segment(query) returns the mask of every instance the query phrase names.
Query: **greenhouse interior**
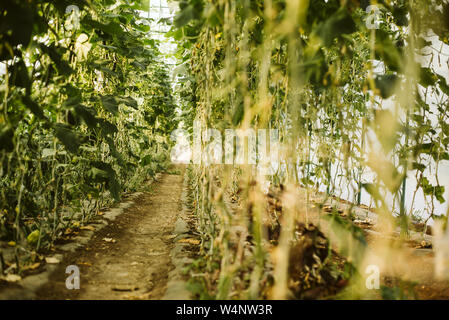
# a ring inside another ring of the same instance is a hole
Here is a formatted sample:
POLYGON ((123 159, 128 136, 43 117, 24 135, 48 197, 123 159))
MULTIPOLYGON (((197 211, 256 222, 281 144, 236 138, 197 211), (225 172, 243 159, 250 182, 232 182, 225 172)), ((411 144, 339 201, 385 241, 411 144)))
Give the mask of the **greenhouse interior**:
POLYGON ((275 315, 282 307, 266 301, 329 300, 449 300, 449 0, 0 0, 0 300, 231 300, 260 301, 259 310, 247 304, 215 307, 172 306, 172 314, 204 317, 248 314, 275 315))

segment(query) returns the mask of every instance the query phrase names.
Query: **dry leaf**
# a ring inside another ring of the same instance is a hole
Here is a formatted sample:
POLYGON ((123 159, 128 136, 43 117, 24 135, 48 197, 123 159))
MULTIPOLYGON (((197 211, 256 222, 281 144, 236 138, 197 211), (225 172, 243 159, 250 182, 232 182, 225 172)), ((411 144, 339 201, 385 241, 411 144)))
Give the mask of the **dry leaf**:
POLYGON ((103 241, 111 243, 115 243, 117 241, 115 239, 111 238, 103 238, 103 241))
POLYGON ((33 270, 37 269, 40 265, 40 262, 37 262, 31 265, 28 265, 23 267, 23 270, 33 270))
POLYGON ((45 259, 46 263, 51 264, 56 264, 60 263, 60 260, 54 257, 46 257, 45 259))
POLYGON ((88 54, 91 48, 92 48, 92 44, 89 43, 89 38, 86 34, 82 33, 77 39, 75 45, 75 51, 79 59, 86 59, 88 58, 88 54))
POLYGON ((129 291, 137 291, 139 288, 137 286, 133 285, 116 285, 112 287, 113 292, 114 291, 120 291, 124 292, 129 291))
POLYGON ((132 300, 148 300, 151 296, 151 292, 140 295, 123 295, 122 297, 123 299, 132 300))
POLYGON ((19 275, 13 274, 9 274, 4 278, 7 282, 14 283, 20 281, 22 279, 19 275))
POLYGON ((432 244, 427 242, 424 240, 422 242, 421 240, 420 246, 417 247, 421 248, 432 248, 432 244))
POLYGON ((182 239, 177 242, 182 243, 187 243, 191 244, 196 245, 200 244, 200 240, 195 239, 191 239, 191 238, 189 239, 182 239))
POLYGON ((17 264, 15 263, 11 263, 13 264, 10 264, 7 270, 17 269, 15 268, 17 268, 17 264))
POLYGON ((95 231, 95 227, 91 226, 83 226, 79 229, 84 230, 86 230, 95 231))

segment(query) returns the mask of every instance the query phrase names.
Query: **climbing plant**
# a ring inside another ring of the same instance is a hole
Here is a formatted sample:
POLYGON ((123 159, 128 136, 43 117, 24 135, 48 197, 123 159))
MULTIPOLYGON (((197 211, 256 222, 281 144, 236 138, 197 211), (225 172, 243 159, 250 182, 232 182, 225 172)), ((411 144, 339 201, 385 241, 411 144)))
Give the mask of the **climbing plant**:
MULTIPOLYGON (((170 35, 181 43, 178 55, 184 71, 180 85, 183 110, 188 118, 184 123, 193 135, 194 121, 203 129, 278 129, 282 160, 276 171, 268 177, 258 175, 254 165, 211 166, 204 161, 195 164, 192 173, 195 211, 199 217, 208 272, 219 269, 215 280, 200 280, 201 288, 218 298, 244 297, 257 298, 268 296, 282 299, 288 296, 287 283, 289 248, 295 236, 293 225, 298 216, 308 213, 284 213, 281 234, 277 248, 266 246, 265 241, 271 238, 264 233, 263 185, 267 182, 272 187, 296 186, 305 190, 307 206, 310 194, 322 191, 329 197, 343 198, 360 205, 362 192, 370 195, 370 206, 379 214, 386 232, 399 226, 407 235, 414 203, 406 211, 405 198, 406 192, 422 192, 427 202, 425 219, 438 216, 447 218, 447 212, 435 212, 435 200, 444 204, 444 187, 438 179, 438 164, 449 159, 447 122, 448 110, 448 78, 434 70, 433 59, 441 59, 443 46, 448 44, 449 3, 445 1, 312 1, 290 0, 228 1, 179 0, 179 11, 170 35), (249 234, 252 252, 244 256, 244 242, 235 243, 236 225, 243 229, 242 234, 249 234), (242 211, 231 210, 229 194, 240 194, 242 211), (416 191, 407 190, 407 177, 416 176, 416 191), (441 48, 434 48, 430 36, 436 36, 441 48)), ((343 226, 352 233, 352 239, 363 247, 364 241, 355 228, 343 226)), ((345 224, 340 219, 332 219, 332 226, 345 224)), ((201 145, 206 146, 209 141, 203 133, 201 145)), ((356 268, 358 263, 354 256, 350 258, 356 268)))
POLYGON ((158 43, 150 35, 149 19, 140 17, 138 4, 128 1, 28 1, 6 0, 0 3, 0 63, 2 67, 0 93, 1 98, 0 113, 0 238, 16 248, 16 255, 29 251, 47 249, 69 229, 75 229, 97 214, 101 208, 121 198, 122 194, 142 188, 144 182, 166 167, 170 141, 166 137, 176 126, 175 102, 172 94, 168 68, 159 57, 158 43))

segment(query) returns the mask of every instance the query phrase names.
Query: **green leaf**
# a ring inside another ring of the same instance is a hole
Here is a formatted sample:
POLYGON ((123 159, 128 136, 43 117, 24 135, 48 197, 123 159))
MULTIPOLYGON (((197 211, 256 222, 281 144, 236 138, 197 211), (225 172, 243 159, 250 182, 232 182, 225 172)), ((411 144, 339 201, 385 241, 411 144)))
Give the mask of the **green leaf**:
POLYGON ((197 19, 201 19, 203 15, 203 11, 204 7, 203 1, 193 0, 194 1, 187 2, 181 1, 179 4, 180 11, 179 9, 177 16, 174 19, 174 25, 178 28, 184 27, 192 20, 197 19))
POLYGON ((134 3, 133 8, 136 9, 143 11, 147 11, 149 10, 149 6, 150 2, 147 0, 136 0, 132 2, 134 3))
POLYGON ((359 263, 363 257, 366 249, 367 243, 362 229, 354 224, 350 220, 341 218, 338 213, 332 213, 322 217, 330 223, 330 227, 334 235, 331 239, 338 247, 341 254, 351 259, 354 263, 359 263))
POLYGON ((62 106, 65 108, 70 108, 75 106, 79 104, 82 100, 80 95, 76 95, 74 96, 69 96, 69 98, 64 102, 62 106))
POLYGON ((14 145, 13 141, 14 135, 14 129, 9 125, 7 125, 1 124, 0 131, 0 150, 4 150, 7 152, 12 152, 14 149, 14 145))
POLYGON ((408 24, 408 19, 407 17, 408 13, 408 9, 406 5, 399 5, 393 7, 392 14, 394 18, 397 25, 400 26, 407 26, 408 24))
POLYGON ((29 95, 31 90, 31 81, 28 72, 28 70, 25 64, 21 59, 20 61, 16 63, 12 66, 11 71, 14 76, 10 80, 10 85, 11 87, 15 85, 16 86, 27 89, 26 90, 28 96, 29 95))
POLYGON ((92 129, 96 127, 99 122, 95 115, 95 111, 93 108, 89 108, 83 105, 79 104, 77 104, 74 108, 75 111, 77 115, 81 117, 88 127, 92 129))
POLYGON ((145 33, 150 31, 151 29, 149 25, 141 24, 140 25, 136 25, 135 27, 136 29, 145 33))
POLYGON ((25 48, 27 48, 30 42, 35 22, 35 18, 34 9, 31 3, 28 3, 24 1, 18 1, 2 0, 0 3, 1 21, 0 28, 1 39, 0 46, 0 61, 12 59, 11 52, 7 47, 11 48, 20 44, 25 48))
POLYGON ((393 74, 389 74, 387 75, 380 75, 375 78, 375 84, 376 86, 379 90, 382 97, 382 98, 386 99, 393 95, 395 91, 396 85, 398 81, 398 76, 393 74))
POLYGON ((147 155, 141 159, 140 163, 142 166, 146 166, 152 163, 153 162, 152 157, 151 155, 147 155))
POLYGON ((316 33, 322 40, 324 46, 328 47, 332 44, 334 39, 344 34, 350 34, 356 31, 356 26, 352 18, 349 14, 346 8, 342 8, 334 14, 328 19, 323 23, 317 27, 316 33))
POLYGON ((425 47, 431 46, 432 44, 432 42, 427 40, 427 39, 421 36, 419 36, 417 37, 416 46, 417 48, 421 49, 425 47))
POLYGON ((436 198, 441 204, 445 203, 445 200, 443 196, 444 195, 445 187, 443 186, 436 186, 435 189, 434 194, 436 198))
POLYGON ((33 245, 38 243, 40 235, 40 231, 38 230, 36 230, 32 232, 27 236, 27 240, 28 244, 33 245))
POLYGON ((98 119, 98 121, 100 128, 105 135, 111 135, 118 132, 118 130, 116 126, 110 122, 104 119, 98 119))
POLYGON ((58 123, 54 125, 55 133, 56 136, 71 153, 77 153, 80 143, 78 137, 76 133, 72 131, 70 127, 66 125, 61 123, 58 123))
POLYGON ((131 107, 137 110, 138 108, 138 104, 136 100, 131 97, 119 97, 118 100, 119 102, 131 107))
POLYGON ((63 55, 61 51, 65 51, 66 49, 58 47, 58 48, 53 44, 49 46, 42 44, 41 43, 40 48, 42 52, 46 53, 55 64, 57 70, 60 75, 67 76, 73 73, 74 71, 70 66, 68 62, 63 57, 63 55))
POLYGON ((418 170, 422 172, 424 172, 424 171, 426 168, 426 166, 422 164, 415 162, 413 162, 412 166, 413 170, 418 170))
POLYGON ((110 164, 96 161, 92 163, 92 167, 89 173, 90 177, 95 179, 100 182, 106 182, 106 187, 111 193, 115 200, 119 201, 120 199, 121 186, 117 180, 115 171, 110 164))
POLYGON ((28 107, 34 115, 41 119, 45 119, 45 117, 42 110, 36 102, 32 100, 29 96, 24 96, 23 98, 22 96, 22 101, 26 107, 28 107))
POLYGON ((92 180, 96 182, 104 182, 108 181, 109 175, 109 174, 107 171, 99 169, 95 167, 94 167, 89 170, 89 175, 92 180))
POLYGON ((109 137, 106 137, 105 139, 109 146, 111 154, 117 161, 117 162, 120 166, 124 166, 124 161, 122 156, 117 150, 113 140, 109 137))
POLYGON ((445 201, 444 196, 443 198, 445 188, 443 187, 445 186, 433 186, 426 177, 422 177, 420 181, 420 184, 422 188, 425 195, 427 195, 434 196, 440 203, 444 203, 445 201))
POLYGON ((430 68, 420 68, 420 78, 419 82, 422 86, 426 87, 435 85, 437 80, 437 76, 434 73, 430 68))
POLYGON ((394 43, 389 34, 381 29, 376 30, 376 41, 375 48, 376 58, 383 61, 388 67, 392 71, 398 72, 401 70, 403 58, 402 57, 402 53, 399 47, 394 43))
POLYGON ((441 91, 449 97, 449 87, 447 83, 445 78, 439 75, 437 75, 438 79, 439 79, 438 83, 441 91))
POLYGON ((431 155, 433 154, 436 147, 435 144, 435 142, 430 142, 428 143, 417 144, 413 147, 414 155, 416 156, 422 153, 431 155))
POLYGON ((100 30, 112 36, 119 36, 123 34, 124 32, 122 28, 119 23, 113 21, 106 24, 93 20, 89 17, 85 17, 81 22, 84 26, 86 26, 90 27, 90 30, 94 29, 95 30, 100 30))
POLYGON ((395 287, 391 288, 383 285, 381 287, 381 295, 383 300, 400 300, 401 295, 401 291, 399 287, 395 287))
POLYGON ((178 28, 180 28, 184 26, 190 22, 194 17, 195 10, 193 6, 190 5, 184 9, 175 17, 174 22, 175 26, 178 28))
POLYGON ((233 115, 232 122, 234 126, 236 126, 242 121, 244 114, 244 108, 243 103, 240 103, 236 108, 233 115))
POLYGON ((373 184, 369 183, 364 183, 366 184, 362 184, 362 187, 372 196, 374 200, 383 202, 383 198, 379 192, 377 187, 373 184))
POLYGON ((115 115, 117 115, 118 111, 118 107, 119 105, 117 101, 113 96, 109 95, 107 96, 101 96, 101 101, 104 108, 108 111, 115 115))

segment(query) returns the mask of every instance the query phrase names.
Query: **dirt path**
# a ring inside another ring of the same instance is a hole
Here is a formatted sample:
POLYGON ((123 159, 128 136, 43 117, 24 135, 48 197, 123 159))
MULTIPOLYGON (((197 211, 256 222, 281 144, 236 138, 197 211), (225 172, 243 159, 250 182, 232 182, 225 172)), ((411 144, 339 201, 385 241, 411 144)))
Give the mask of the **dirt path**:
POLYGON ((170 251, 173 246, 172 230, 181 206, 182 175, 176 175, 164 174, 154 186, 154 192, 144 194, 137 198, 134 205, 128 209, 107 227, 96 233, 86 247, 66 257, 59 267, 50 278, 49 282, 38 291, 37 299, 161 299, 165 291, 169 272, 172 268, 170 257, 170 251), (80 290, 68 290, 65 285, 66 278, 65 269, 69 265, 77 265, 80 270, 80 290))

